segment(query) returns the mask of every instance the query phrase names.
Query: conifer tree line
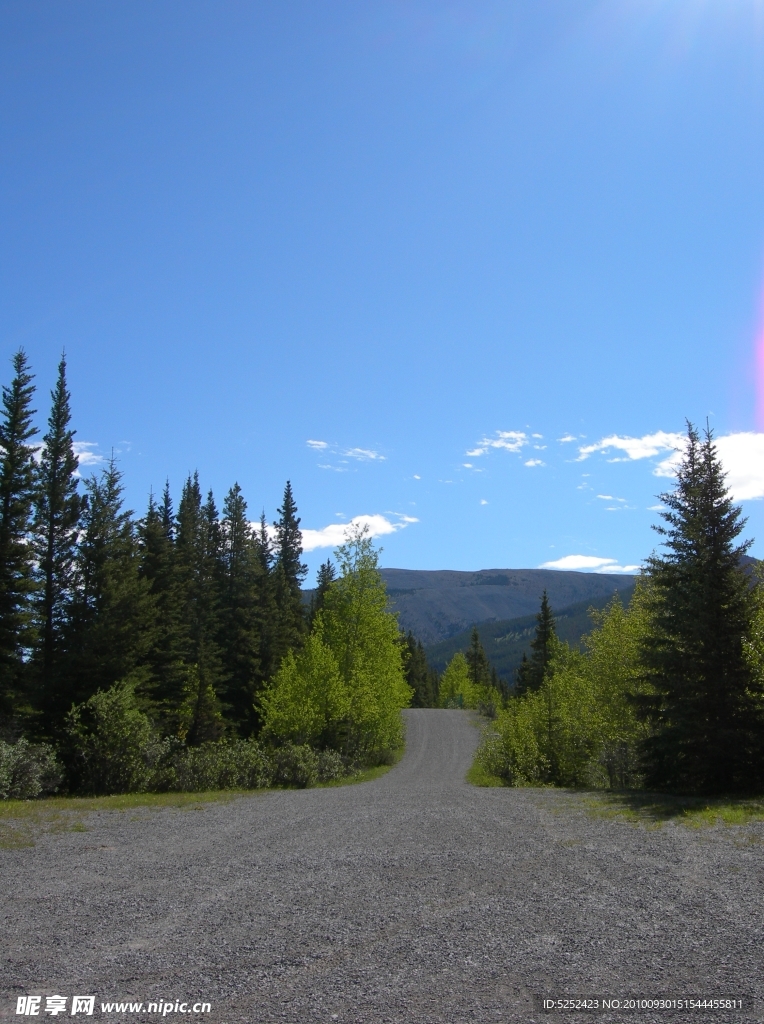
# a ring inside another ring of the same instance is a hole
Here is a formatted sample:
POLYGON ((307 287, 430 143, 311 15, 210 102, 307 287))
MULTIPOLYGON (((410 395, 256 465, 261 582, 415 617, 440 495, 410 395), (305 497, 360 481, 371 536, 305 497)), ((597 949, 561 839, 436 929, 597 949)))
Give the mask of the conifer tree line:
MULTIPOLYGON (((13 355, 13 379, 3 388, 0 430, 0 712, 4 737, 12 738, 21 731, 39 739, 57 741, 70 708, 125 680, 165 731, 195 745, 228 734, 249 738, 261 728, 256 698, 290 649, 299 647, 308 625, 300 592, 307 570, 301 559, 300 521, 291 485, 287 482, 273 531, 263 517, 253 527, 240 486, 233 484, 219 509, 211 491, 204 493, 196 472, 184 482, 176 508, 168 484, 160 496, 151 495, 144 515, 137 519, 124 505, 122 474, 113 455, 99 474, 79 478, 64 357, 60 361, 45 432, 35 429, 35 383, 24 351, 13 355)), ((318 597, 332 580, 325 566, 318 597)))

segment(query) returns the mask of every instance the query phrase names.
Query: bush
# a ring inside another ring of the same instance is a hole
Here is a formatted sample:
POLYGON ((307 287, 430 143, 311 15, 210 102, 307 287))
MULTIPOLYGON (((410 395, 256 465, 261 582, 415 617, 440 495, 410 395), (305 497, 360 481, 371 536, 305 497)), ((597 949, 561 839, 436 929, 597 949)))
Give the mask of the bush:
POLYGON ((317 759, 318 763, 317 765, 318 781, 323 782, 334 781, 342 778, 352 773, 354 769, 346 761, 337 751, 329 749, 318 752, 317 759))
POLYGON ((283 785, 291 785, 301 788, 307 788, 319 781, 319 756, 313 749, 306 745, 297 745, 288 743, 273 752, 275 767, 275 783, 283 785))
POLYGON ((512 698, 498 715, 479 750, 477 760, 485 770, 514 786, 548 784, 563 786, 621 789, 641 786, 637 753, 646 728, 636 717, 635 699, 640 687, 638 640, 644 628, 643 593, 638 589, 628 610, 624 610, 618 598, 594 618, 597 626, 584 640, 585 654, 573 651, 555 639, 552 645, 552 655, 540 688, 512 698))
POLYGON ((272 757, 255 740, 235 740, 230 742, 222 741, 205 743, 197 747, 178 746, 176 741, 155 770, 156 788, 160 788, 191 792, 200 792, 221 789, 251 789, 266 788, 274 784, 275 765, 272 757))
POLYGON ((150 721, 138 706, 133 685, 124 681, 116 684, 107 691, 99 691, 83 704, 73 706, 66 718, 67 757, 72 786, 83 793, 95 795, 141 792, 149 789, 153 774, 149 756, 154 736, 150 721))
POLYGON ((64 773, 53 748, 47 744, 32 745, 26 739, 22 738, 12 745, 0 740, 0 799, 31 799, 41 795, 55 793, 63 780, 64 773))

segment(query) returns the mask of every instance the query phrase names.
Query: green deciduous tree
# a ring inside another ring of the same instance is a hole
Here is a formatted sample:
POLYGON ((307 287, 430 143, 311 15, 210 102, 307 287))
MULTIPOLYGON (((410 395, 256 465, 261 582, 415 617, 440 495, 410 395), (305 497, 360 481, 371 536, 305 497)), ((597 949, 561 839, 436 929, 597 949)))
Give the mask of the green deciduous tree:
POLYGON ((406 682, 397 619, 389 610, 386 589, 378 568, 378 555, 366 528, 349 530, 346 543, 334 551, 341 576, 329 587, 320 617, 324 639, 334 654, 349 697, 347 748, 364 754, 397 747, 402 739, 401 709, 410 703, 411 691, 406 682))
POLYGON ((402 736, 401 709, 409 704, 412 692, 406 683, 397 619, 388 609, 385 587, 378 569, 377 554, 366 531, 354 530, 335 553, 341 576, 328 587, 322 610, 317 613, 308 645, 297 653, 288 654, 262 702, 266 733, 284 738, 307 738, 369 761, 400 744, 402 736))
POLYGON ((702 437, 691 423, 674 491, 662 495, 664 526, 657 527, 667 551, 647 561, 649 626, 642 645, 643 674, 653 693, 643 696, 642 711, 654 732, 643 744, 648 786, 667 790, 717 793, 757 789, 762 783, 762 684, 753 671, 745 648, 755 620, 755 600, 740 560, 750 544, 737 541, 745 525, 726 488, 724 474, 709 428, 702 437))
POLYGON ((463 652, 457 652, 446 667, 440 680, 439 693, 439 705, 443 708, 473 708, 477 707, 478 695, 472 685, 469 666, 463 652))
POLYGON ((34 389, 25 353, 20 349, 12 359, 14 374, 11 384, 2 390, 2 419, 0 423, 0 715, 9 716, 19 700, 25 661, 34 639, 32 597, 35 588, 34 573, 34 553, 29 541, 33 505, 36 489, 36 469, 34 459, 34 447, 30 442, 37 432, 32 423, 34 411, 31 407, 34 389))
POLYGON ((595 627, 584 639, 585 653, 576 652, 555 638, 550 641, 550 657, 541 687, 511 697, 495 721, 492 733, 481 748, 480 758, 487 769, 513 785, 545 784, 615 788, 633 788, 641 783, 638 759, 639 745, 647 731, 636 715, 635 698, 644 692, 639 653, 646 625, 645 589, 639 586, 627 611, 616 597, 603 613, 594 613, 595 627))

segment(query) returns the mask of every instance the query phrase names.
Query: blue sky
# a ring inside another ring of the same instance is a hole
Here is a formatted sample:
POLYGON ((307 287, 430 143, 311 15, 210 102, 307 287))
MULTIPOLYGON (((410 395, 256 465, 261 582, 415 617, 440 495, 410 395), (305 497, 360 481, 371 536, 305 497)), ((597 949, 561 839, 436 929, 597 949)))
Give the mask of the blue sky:
POLYGON ((219 499, 238 480, 254 514, 274 518, 286 478, 293 482, 314 570, 352 517, 366 516, 384 547, 383 565, 413 568, 531 567, 553 562, 594 568, 637 565, 655 545, 656 494, 671 486, 669 457, 686 418, 713 425, 759 555, 764 555, 764 382, 757 402, 756 342, 762 336, 764 239, 764 2, 523 0, 513 3, 329 2, 27 3, 0 1, 0 353, 6 361, 21 344, 37 372, 42 421, 60 352, 66 348, 76 426, 89 466, 114 447, 122 464, 130 506, 140 511, 169 476, 175 495, 194 468, 219 499))

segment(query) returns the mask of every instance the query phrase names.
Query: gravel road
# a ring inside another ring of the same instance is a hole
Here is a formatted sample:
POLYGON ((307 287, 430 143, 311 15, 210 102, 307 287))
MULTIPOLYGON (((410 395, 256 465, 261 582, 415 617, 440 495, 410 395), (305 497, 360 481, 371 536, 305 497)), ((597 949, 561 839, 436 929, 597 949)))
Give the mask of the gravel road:
MULTIPOLYGON (((463 781, 479 736, 468 712, 413 709, 407 712, 407 749, 401 764, 375 782, 338 788, 258 794, 200 808, 91 813, 85 832, 43 833, 34 848, 0 851, 0 1015, 14 1021, 17 995, 96 995, 96 1018, 104 1001, 207 1000, 213 1009, 201 1019, 217 1024, 327 1021, 354 1022, 639 1021, 761 1019, 760 1002, 752 1018, 737 1012, 668 1014, 658 1012, 546 1015, 534 1008, 533 995, 762 996, 762 851, 763 825, 694 830, 670 823, 657 830, 588 815, 578 795, 544 790, 475 789, 463 781)), ((105 1016, 105 1020, 159 1020, 155 1013, 105 1016)))

